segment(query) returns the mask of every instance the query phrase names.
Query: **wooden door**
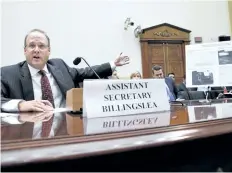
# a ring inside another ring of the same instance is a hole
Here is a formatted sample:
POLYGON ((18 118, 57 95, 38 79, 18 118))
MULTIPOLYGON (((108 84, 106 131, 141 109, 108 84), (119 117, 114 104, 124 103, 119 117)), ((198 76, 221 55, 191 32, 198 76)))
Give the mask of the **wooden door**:
POLYGON ((170 72, 174 72, 176 76, 176 84, 181 83, 183 76, 185 73, 185 45, 188 45, 190 42, 190 33, 191 31, 171 24, 164 23, 157 25, 142 29, 142 34, 140 34, 140 38, 142 62, 142 68, 143 78, 152 78, 152 65, 156 64, 162 66, 165 76, 170 72))
MULTIPOLYGON (((166 52, 165 48, 164 43, 162 45, 162 43, 160 44, 149 44, 148 51, 148 55, 151 59, 152 66, 156 65, 160 65, 162 68, 164 73, 166 73, 166 69, 167 67, 165 61, 165 50, 166 52)), ((152 74, 152 69, 150 69, 151 71, 152 74)))
POLYGON ((183 47, 181 43, 171 43, 173 44, 165 43, 156 43, 152 44, 149 44, 148 49, 148 55, 151 59, 152 66, 154 65, 158 65, 162 66, 165 77, 169 73, 175 73, 176 81, 177 84, 182 82, 182 80, 184 73, 184 59, 182 47, 183 47))
POLYGON ((182 44, 167 44, 169 43, 165 44, 166 49, 165 53, 166 65, 166 74, 171 73, 173 72, 175 75, 175 82, 178 84, 182 82, 183 81, 184 71, 184 59, 182 47, 182 44))

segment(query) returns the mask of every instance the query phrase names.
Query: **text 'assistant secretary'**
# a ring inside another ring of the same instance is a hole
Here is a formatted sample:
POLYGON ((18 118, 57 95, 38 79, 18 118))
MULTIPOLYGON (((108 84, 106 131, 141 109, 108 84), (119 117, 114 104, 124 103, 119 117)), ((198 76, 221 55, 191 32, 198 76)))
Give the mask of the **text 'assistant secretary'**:
POLYGON ((85 80, 83 94, 84 102, 89 104, 84 104, 84 108, 83 116, 89 118, 106 117, 124 115, 136 114, 156 112, 166 111, 170 111, 170 106, 166 90, 166 84, 164 79, 148 79, 126 80, 85 80), (94 84, 94 90, 91 88, 94 84))
MULTIPOLYGON (((25 36, 24 43, 24 54, 26 58, 26 61, 20 62, 18 64, 7 66, 1 68, 1 110, 6 112, 23 111, 49 111, 59 107, 65 107, 66 92, 72 88, 79 88, 79 83, 86 79, 97 79, 97 77, 90 67, 77 69, 69 67, 62 59, 49 59, 51 48, 49 36, 43 31, 39 29, 33 29, 25 36)), ((92 68, 102 79, 112 75, 112 71, 114 71, 116 67, 126 65, 130 62, 129 56, 124 56, 122 54, 110 63, 105 63, 100 65, 92 66, 92 68)))

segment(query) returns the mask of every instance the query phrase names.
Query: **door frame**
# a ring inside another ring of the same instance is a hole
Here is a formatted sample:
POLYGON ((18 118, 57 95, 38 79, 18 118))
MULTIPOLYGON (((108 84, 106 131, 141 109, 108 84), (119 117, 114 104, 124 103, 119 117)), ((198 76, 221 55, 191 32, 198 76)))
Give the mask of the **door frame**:
POLYGON ((148 40, 147 42, 143 42, 141 43, 142 53, 142 68, 143 78, 152 78, 152 57, 150 57, 148 56, 149 46, 151 44, 181 44, 182 56, 183 54, 182 59, 184 67, 183 66, 184 74, 186 73, 186 65, 185 67, 186 62, 185 51, 185 46, 189 43, 187 43, 183 40, 148 40))
POLYGON ((141 30, 143 31, 141 35, 140 36, 140 40, 142 63, 142 70, 143 78, 152 78, 152 62, 151 57, 148 56, 149 43, 150 44, 161 44, 165 43, 172 44, 181 44, 182 51, 183 57, 184 70, 184 74, 186 73, 185 62, 185 46, 189 44, 190 42, 190 33, 191 31, 177 26, 166 23, 161 24, 157 25, 141 30))

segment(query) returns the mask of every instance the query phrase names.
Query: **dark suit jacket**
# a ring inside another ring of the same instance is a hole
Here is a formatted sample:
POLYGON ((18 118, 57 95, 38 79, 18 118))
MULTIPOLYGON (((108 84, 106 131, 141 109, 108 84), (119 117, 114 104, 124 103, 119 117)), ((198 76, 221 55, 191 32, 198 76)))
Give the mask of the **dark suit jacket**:
MULTIPOLYGON (((32 81, 29 69, 26 61, 14 65, 3 67, 1 69, 1 104, 5 103, 12 99, 22 99, 27 101, 34 100, 34 95, 33 90, 32 81)), ((65 99, 66 97, 66 92, 74 87, 79 88, 79 82, 81 82, 85 79, 95 79, 97 78, 90 68, 83 68, 81 69, 71 68, 61 59, 50 59, 47 63, 48 70, 51 72, 59 87, 65 99)), ((101 65, 91 67, 99 74, 101 78, 113 75, 111 67, 109 63, 106 63, 101 65)))
POLYGON ((185 90, 192 91, 197 91, 197 87, 195 87, 187 88, 185 84, 183 82, 177 86, 178 92, 181 91, 187 91, 185 90))
POLYGON ((178 92, 181 91, 186 91, 187 89, 186 85, 182 82, 182 83, 177 86, 178 92))
POLYGON ((166 77, 165 80, 166 83, 169 88, 170 92, 172 93, 176 100, 178 91, 177 89, 173 80, 174 79, 169 78, 171 77, 166 77))

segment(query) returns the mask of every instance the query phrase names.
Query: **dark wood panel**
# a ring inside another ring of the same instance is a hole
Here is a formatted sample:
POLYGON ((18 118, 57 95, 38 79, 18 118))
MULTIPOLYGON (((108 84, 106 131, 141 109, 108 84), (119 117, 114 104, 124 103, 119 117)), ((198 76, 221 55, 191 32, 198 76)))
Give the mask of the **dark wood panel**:
POLYGON ((181 44, 166 44, 165 47, 166 45, 166 49, 167 59, 169 61, 183 61, 182 48, 181 44))

